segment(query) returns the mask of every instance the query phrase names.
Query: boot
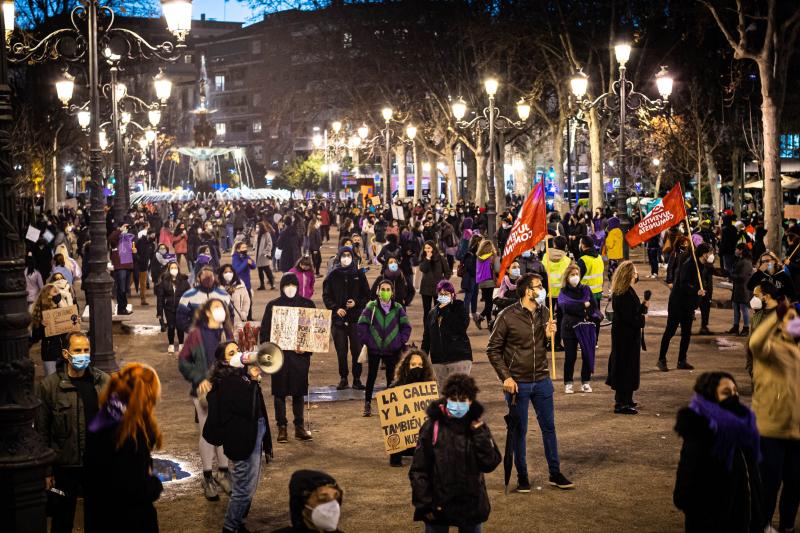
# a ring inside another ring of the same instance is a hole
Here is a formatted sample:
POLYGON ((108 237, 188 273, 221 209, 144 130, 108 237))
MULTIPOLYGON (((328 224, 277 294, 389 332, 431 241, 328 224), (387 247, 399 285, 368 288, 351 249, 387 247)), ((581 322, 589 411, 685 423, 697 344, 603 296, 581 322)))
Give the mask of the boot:
POLYGON ((348 388, 349 388, 348 381, 349 380, 345 377, 341 378, 339 383, 336 388, 338 390, 344 390, 348 388))
POLYGON ((301 425, 295 425, 295 438, 299 440, 306 441, 314 440, 312 434, 308 431, 301 425))
POLYGON ((741 331, 739 334, 739 336, 745 337, 749 336, 750 330, 751 329, 747 326, 745 326, 741 331))
POLYGON ((365 390, 365 388, 360 379, 355 379, 354 379, 352 388, 355 390, 365 390))
POLYGON ((280 443, 284 443, 288 442, 288 437, 287 426, 283 425, 284 426, 278 426, 278 431, 277 442, 280 443))
POLYGON ((733 326, 729 331, 728 329, 727 334, 736 335, 739 333, 738 326, 733 326))
POLYGON ((365 401, 364 410, 362 416, 365 417, 370 417, 371 415, 371 401, 365 401))

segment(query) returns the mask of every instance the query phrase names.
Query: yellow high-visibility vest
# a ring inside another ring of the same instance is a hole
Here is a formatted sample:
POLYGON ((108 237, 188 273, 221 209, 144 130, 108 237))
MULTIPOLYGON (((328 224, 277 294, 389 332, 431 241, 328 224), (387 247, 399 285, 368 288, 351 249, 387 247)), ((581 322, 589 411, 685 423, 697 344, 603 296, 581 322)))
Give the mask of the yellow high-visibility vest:
POLYGON ((593 257, 589 255, 584 255, 581 257, 586 267, 586 272, 581 281, 582 284, 588 285, 594 294, 602 293, 603 287, 604 264, 601 256, 593 257))
POLYGON ((546 256, 542 262, 548 275, 548 295, 552 298, 557 298, 560 293, 562 285, 562 278, 565 271, 572 261, 570 257, 565 254, 559 261, 555 262, 549 260, 549 257, 546 256))

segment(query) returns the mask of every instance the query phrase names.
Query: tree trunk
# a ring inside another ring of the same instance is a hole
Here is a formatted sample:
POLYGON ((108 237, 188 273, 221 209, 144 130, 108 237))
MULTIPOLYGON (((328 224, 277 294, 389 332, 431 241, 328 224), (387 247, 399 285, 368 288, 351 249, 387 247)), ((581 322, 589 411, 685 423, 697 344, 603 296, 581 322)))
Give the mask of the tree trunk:
POLYGON ((476 160, 476 180, 475 203, 478 208, 486 205, 486 186, 487 182, 486 173, 487 160, 483 136, 479 134, 476 145, 477 149, 475 154, 476 160))
POLYGON ((466 197, 463 199, 467 202, 474 200, 476 192, 477 180, 477 169, 476 160, 474 154, 471 150, 465 149, 464 152, 464 159, 466 170, 467 186, 466 197))
POLYGON ((395 148, 395 156, 398 168, 398 197, 404 200, 407 196, 407 151, 405 143, 400 142, 395 148))
POLYGON ((446 163, 448 168, 447 175, 447 180, 448 186, 447 197, 450 204, 454 206, 458 199, 458 178, 455 163, 455 146, 448 142, 445 147, 445 151, 446 163))
POLYGON ((600 123, 601 120, 596 109, 592 108, 588 113, 590 157, 590 208, 593 213, 595 209, 604 209, 603 157, 602 156, 602 133, 600 123))
POLYGON ((733 208, 736 215, 737 219, 741 216, 741 208, 744 201, 743 178, 744 180, 743 169, 743 156, 741 148, 737 146, 735 146, 732 151, 731 158, 732 194, 733 208))
POLYGON ((553 209, 558 212, 563 213, 565 204, 563 200, 564 188, 564 166, 563 162, 564 136, 564 121, 559 120, 556 126, 553 127, 551 131, 553 137, 552 150, 552 156, 554 176, 554 183, 556 190, 554 197, 553 209))
POLYGON ((414 201, 416 202, 420 200, 422 192, 422 183, 423 163, 421 159, 418 154, 418 147, 415 141, 413 146, 414 172, 415 187, 414 188, 414 201))
MULTIPOLYGON (((505 163, 505 146, 506 148, 505 136, 503 132, 498 132, 496 140, 497 144, 492 148, 496 150, 495 167, 494 172, 495 180, 496 202, 496 212, 499 220, 500 216, 506 209, 506 182, 504 173, 505 163)), ((500 228, 499 222, 495 227, 500 228)))
POLYGON ((718 186, 718 179, 719 175, 712 152, 709 145, 706 143, 705 150, 707 175, 709 184, 712 203, 714 213, 719 213, 721 201, 720 198, 720 190, 718 186))
POLYGON ((767 233, 765 237, 766 248, 780 255, 780 248, 782 236, 782 192, 780 170, 779 135, 780 112, 774 99, 772 87, 775 82, 771 68, 773 62, 761 60, 758 63, 761 84, 762 102, 761 106, 764 156, 763 161, 764 187, 763 197, 764 213, 764 222, 767 233))
POLYGON ((383 174, 382 178, 383 192, 383 201, 385 204, 389 204, 391 200, 391 152, 383 149, 381 158, 383 174))

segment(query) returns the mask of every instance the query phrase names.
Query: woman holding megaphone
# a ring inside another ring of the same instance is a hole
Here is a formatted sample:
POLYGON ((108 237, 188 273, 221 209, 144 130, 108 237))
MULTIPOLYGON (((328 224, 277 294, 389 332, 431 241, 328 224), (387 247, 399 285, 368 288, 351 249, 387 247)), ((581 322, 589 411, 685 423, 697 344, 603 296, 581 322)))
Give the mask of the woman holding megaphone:
MULTIPOLYGON (((291 395, 295 430, 295 438, 303 441, 312 440, 312 434, 304 427, 304 397, 308 392, 308 388, 311 352, 299 352, 284 350, 284 362, 280 370, 271 376, 271 387, 274 400, 275 415, 278 428, 277 443, 284 443, 288 442, 288 422, 286 414, 286 397, 291 395)), ((273 310, 274 306, 315 308, 315 304, 310 300, 299 295, 298 290, 299 284, 297 276, 293 273, 287 271, 280 280, 280 287, 281 295, 267 304, 263 317, 260 332, 260 342, 270 341, 273 310)))

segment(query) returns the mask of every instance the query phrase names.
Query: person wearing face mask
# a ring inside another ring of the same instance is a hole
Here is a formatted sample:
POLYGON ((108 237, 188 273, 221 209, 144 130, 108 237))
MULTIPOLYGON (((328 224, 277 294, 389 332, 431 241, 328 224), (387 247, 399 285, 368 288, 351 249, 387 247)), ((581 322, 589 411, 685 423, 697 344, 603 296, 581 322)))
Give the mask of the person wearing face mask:
POLYGON ((731 298, 734 313, 733 316, 733 326, 727 333, 745 337, 749 336, 750 327, 750 321, 749 310, 752 293, 747 287, 748 282, 753 273, 753 268, 749 248, 744 244, 739 244, 736 248, 736 254, 737 260, 733 268, 730 273, 730 279, 733 285, 731 298), (740 316, 743 322, 743 329, 739 331, 740 316))
MULTIPOLYGON (((563 285, 564 272, 572 262, 571 258, 567 255, 566 250, 568 242, 566 238, 562 236, 554 238, 542 263, 547 273, 547 288, 548 296, 550 300, 549 305, 553 310, 557 324, 557 329, 554 341, 556 346, 555 351, 563 351, 563 347, 561 339, 561 321, 560 310, 557 302, 559 294, 563 285)), ((547 339, 548 345, 551 339, 547 339)))
POLYGON ((475 290, 479 291, 481 298, 484 302, 484 308, 482 312, 476 316, 476 326, 480 329, 483 321, 491 322, 491 310, 494 290, 496 286, 496 281, 500 267, 500 258, 498 253, 492 242, 488 239, 483 239, 477 247, 476 256, 476 270, 475 279, 477 286, 475 290))
POLYGON ((507 294, 513 295, 516 300, 516 282, 522 274, 522 272, 519 261, 514 260, 509 266, 499 288, 498 298, 505 298, 507 294))
POLYGON ((68 307, 67 302, 54 284, 46 284, 40 292, 31 309, 31 335, 30 340, 31 344, 41 341, 41 355, 45 376, 56 373, 57 365, 62 357, 62 351, 66 345, 67 334, 46 337, 43 321, 43 312, 54 309, 68 307))
MULTIPOLYGON (((284 350, 284 363, 280 370, 271 376, 271 388, 274 399, 275 416, 278 429, 277 443, 284 443, 288 442, 288 421, 286 413, 286 397, 290 396, 292 400, 293 421, 295 430, 295 438, 302 441, 312 440, 312 435, 305 427, 304 420, 304 398, 308 393, 310 364, 312 353, 284 350)), ((275 306, 287 307, 310 308, 316 308, 315 303, 299 294, 299 281, 296 275, 290 272, 284 275, 280 281, 280 287, 281 295, 267 304, 263 316, 261 325, 259 342, 266 342, 271 337, 273 310, 275 306)))
POLYGON ((448 377, 452 374, 470 374, 473 360, 471 345, 467 331, 469 324, 469 317, 465 303, 456 299, 455 289, 449 281, 441 280, 437 286, 437 304, 426 318, 428 327, 424 332, 422 342, 422 349, 430 356, 440 390, 442 389, 448 377))
POLYGON ((372 299, 378 298, 378 288, 381 282, 385 280, 391 281, 394 287, 394 295, 395 301, 406 307, 410 304, 409 298, 414 294, 410 293, 404 276, 400 268, 400 264, 398 258, 393 256, 388 256, 385 260, 385 267, 382 272, 376 279, 371 288, 370 295, 372 299))
POLYGON ((206 499, 210 501, 219 501, 219 489, 230 494, 230 476, 228 470, 228 461, 221 446, 211 444, 203 437, 203 429, 208 416, 208 404, 205 398, 212 386, 209 380, 209 371, 216 360, 215 355, 218 346, 224 340, 232 340, 233 336, 231 331, 227 305, 217 299, 210 299, 197 310, 194 326, 189 332, 178 359, 178 367, 181 374, 191 385, 190 393, 199 425, 199 452, 202 464, 203 476, 201 483, 206 499), (213 477, 213 460, 217 457, 218 475, 213 477))
POLYGON ((674 505, 685 514, 685 529, 687 533, 718 531, 759 533, 765 530, 765 524, 759 468, 759 434, 754 413, 740 402, 736 383, 732 375, 725 372, 708 372, 700 375, 695 383, 693 396, 689 405, 678 412, 675 430, 683 439, 673 495, 674 505))
POLYGON ((425 522, 425 533, 446 533, 452 525, 463 533, 473 533, 482 531, 482 524, 488 520, 491 509, 483 475, 493 472, 502 461, 502 457, 487 425, 481 419, 483 407, 477 400, 478 387, 472 377, 462 374, 454 374, 449 377, 442 391, 442 399, 432 402, 427 409, 428 418, 419 432, 419 439, 408 475, 411 485, 414 520, 425 522))
MULTIPOLYGON (((773 314, 780 303, 784 302, 784 297, 779 289, 769 281, 765 279, 754 289, 752 297, 749 304, 753 311, 750 334, 754 331, 763 320, 773 314)), ((746 357, 746 368, 752 380, 753 374, 753 356, 748 343, 746 357)))
POLYGON ((368 374, 365 391, 365 399, 363 417, 371 417, 371 405, 373 389, 381 362, 385 365, 387 386, 391 383, 400 354, 405 348, 411 334, 411 326, 403 306, 394 300, 394 287, 390 280, 383 280, 378 287, 378 298, 369 302, 363 310, 358 320, 357 331, 360 342, 368 348, 368 374))
POLYGON ((166 270, 169 263, 176 260, 176 255, 169 253, 169 249, 166 244, 159 244, 150 263, 150 276, 154 286, 158 283, 162 275, 166 270))
POLYGON ((677 369, 691 370, 695 367, 687 362, 687 355, 692 333, 691 329, 695 312, 701 299, 706 293, 700 286, 700 280, 698 276, 698 268, 704 268, 706 264, 713 264, 714 255, 709 245, 703 243, 696 247, 694 257, 690 255, 683 261, 678 272, 677 280, 673 285, 668 302, 668 313, 667 322, 661 342, 657 367, 664 372, 668 371, 666 357, 670 342, 680 325, 681 330, 681 337, 678 356, 677 369))
POLYGON ((793 532, 800 500, 800 345, 800 311, 797 304, 790 305, 782 301, 773 313, 763 319, 751 335, 749 346, 753 356, 753 388, 752 405, 761 439, 762 460, 760 464, 764 493, 764 510, 765 520, 761 527, 771 524, 777 503, 780 511, 779 532, 793 532))
POLYGON ((580 270, 581 284, 585 285, 589 287, 599 310, 603 292, 604 266, 603 260, 597 252, 592 238, 588 236, 584 236, 580 238, 579 245, 580 256, 578 257, 577 264, 580 270))
MULTIPOLYGON (((573 328, 580 322, 588 320, 596 322, 594 317, 597 313, 596 301, 592 294, 590 287, 581 283, 581 275, 579 267, 573 263, 565 269, 562 281, 562 287, 558 297, 558 305, 560 309, 562 338, 565 349, 564 376, 565 394, 574 394, 573 375, 575 363, 577 359, 578 340, 573 328)), ((581 393, 592 393, 590 381, 593 370, 589 356, 581 351, 581 393)))
POLYGON ((91 365, 90 341, 83 332, 74 332, 67 335, 66 346, 60 355, 66 363, 55 373, 49 375, 40 381, 37 388, 37 395, 40 401, 36 414, 35 426, 45 445, 56 452, 56 457, 52 465, 52 470, 45 481, 47 489, 56 488, 65 494, 53 500, 51 532, 56 533, 72 532, 77 499, 85 482, 84 457, 87 424, 94 418, 98 411, 98 397, 109 380, 109 376, 91 365))
POLYGON ((215 361, 210 371, 211 388, 208 394, 208 417, 203 429, 203 438, 223 447, 230 462, 230 498, 223 524, 223 533, 234 533, 247 531, 244 524, 257 488, 261 471, 261 456, 263 451, 267 463, 272 457, 272 447, 268 416, 260 385, 261 371, 257 365, 244 366, 241 361, 241 353, 236 342, 223 342, 215 349, 215 361))
POLYGON ((670 290, 678 282, 680 267, 690 255, 690 247, 688 238, 678 233, 673 237, 672 246, 669 256, 665 278, 665 282, 670 290))
POLYGON ((182 222, 178 222, 172 235, 172 243, 177 259, 179 266, 182 258, 184 260, 185 264, 184 268, 188 270, 191 268, 187 257, 188 247, 188 235, 186 229, 186 225, 182 222))
POLYGON ((340 519, 343 496, 343 492, 334 479, 324 472, 308 470, 298 470, 292 474, 289 484, 289 500, 291 525, 273 531, 273 533, 314 533, 323 532, 342 533, 338 527, 340 519))
POLYGON ((297 277, 299 284, 299 293, 303 298, 310 299, 313 297, 314 292, 315 276, 313 268, 312 259, 307 255, 300 258, 295 266, 289 271, 297 277))
POLYGON ((183 294, 180 298, 176 314, 176 325, 182 332, 187 332, 191 326, 196 310, 209 301, 213 299, 217 299, 223 302, 226 306, 230 306, 230 295, 226 290, 218 286, 217 277, 214 271, 210 266, 207 265, 199 270, 196 279, 196 286, 183 294))
POLYGON ((187 276, 180 273, 178 263, 170 260, 155 286, 155 292, 157 300, 157 318, 162 327, 162 331, 166 328, 168 341, 168 354, 172 354, 181 349, 184 341, 184 331, 177 327, 177 311, 181 297, 190 290, 187 276), (176 345, 176 330, 177 332, 177 348, 176 345))
MULTIPOLYGON (((417 383, 436 381, 436 376, 430 360, 424 351, 412 348, 405 351, 401 356, 395 370, 394 380, 389 387, 390 388, 417 383)), ((391 454, 389 464, 393 467, 402 467, 402 458, 405 456, 413 456, 414 448, 410 448, 398 453, 391 454)))
POLYGON ((770 281, 788 301, 796 301, 796 290, 791 277, 783 267, 776 255, 771 252, 767 252, 760 256, 758 262, 757 267, 747 283, 747 289, 752 291, 764 280, 770 281))
POLYGON ((233 327, 233 331, 239 331, 248 320, 248 316, 251 306, 251 293, 246 287, 244 282, 238 276, 233 267, 229 264, 225 264, 218 270, 218 280, 221 288, 225 290, 230 296, 230 305, 232 309, 233 327))
POLYGON ((738 235, 738 231, 733 224, 735 218, 731 215, 725 215, 722 220, 721 236, 719 246, 719 251, 721 259, 721 266, 728 274, 732 271, 735 261, 735 253, 738 235))
POLYGON ((332 335, 337 355, 340 381, 336 389, 341 390, 348 388, 348 347, 351 356, 353 388, 357 390, 365 389, 360 380, 362 367, 357 361, 360 353, 361 347, 356 324, 365 306, 369 300, 369 287, 365 274, 357 267, 351 248, 341 247, 333 263, 337 266, 330 270, 323 282, 323 301, 326 308, 332 310, 332 335))
POLYGON ((520 424, 515 444, 515 462, 518 478, 516 492, 529 493, 531 489, 528 474, 526 454, 526 439, 529 405, 533 405, 542 436, 549 473, 549 484, 562 489, 571 489, 575 486, 561 473, 555 425, 553 398, 554 390, 549 370, 549 353, 545 345, 545 337, 554 337, 556 330, 555 320, 550 320, 546 300, 547 294, 540 277, 534 274, 524 274, 517 283, 518 302, 501 311, 496 320, 487 348, 487 356, 501 382, 507 404, 514 409, 520 420, 520 424))

